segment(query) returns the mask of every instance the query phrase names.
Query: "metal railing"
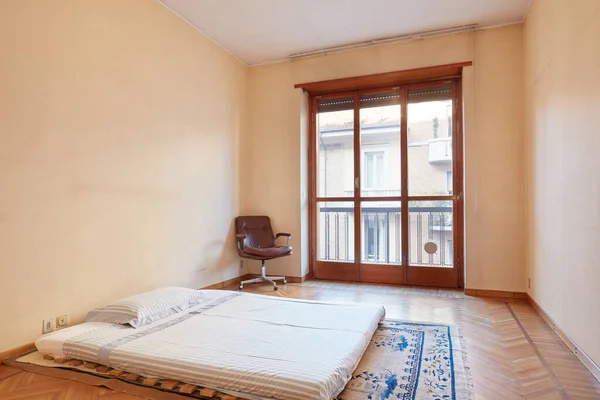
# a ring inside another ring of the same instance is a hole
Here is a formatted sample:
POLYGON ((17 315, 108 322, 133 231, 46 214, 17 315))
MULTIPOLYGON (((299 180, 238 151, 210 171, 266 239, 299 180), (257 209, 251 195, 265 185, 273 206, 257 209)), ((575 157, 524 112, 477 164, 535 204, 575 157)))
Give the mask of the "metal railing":
MULTIPOLYGON (((453 263, 453 250, 452 207, 410 207, 408 219, 409 249, 409 264, 442 267, 451 267, 453 263), (437 244, 437 251, 431 254, 425 252, 424 245, 429 242, 437 244)), ((401 211, 399 207, 374 206, 361 208, 361 241, 360 255, 362 263, 389 264, 401 265, 402 261, 401 248, 401 211)), ((318 235, 318 259, 322 261, 354 262, 354 238, 355 232, 354 211, 352 207, 333 207, 319 208, 318 235)))

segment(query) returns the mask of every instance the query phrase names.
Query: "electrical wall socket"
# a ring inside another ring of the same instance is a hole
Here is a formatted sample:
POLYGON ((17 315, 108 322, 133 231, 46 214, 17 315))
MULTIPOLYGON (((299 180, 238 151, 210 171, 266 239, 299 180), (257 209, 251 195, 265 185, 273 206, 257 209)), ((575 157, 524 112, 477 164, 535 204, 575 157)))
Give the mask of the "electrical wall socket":
POLYGON ((50 318, 48 319, 44 319, 43 322, 43 332, 44 334, 52 332, 55 330, 55 320, 54 318, 50 318))
POLYGON ((68 323, 67 315, 63 315, 56 317, 56 327, 58 328, 62 328, 67 327, 68 323))

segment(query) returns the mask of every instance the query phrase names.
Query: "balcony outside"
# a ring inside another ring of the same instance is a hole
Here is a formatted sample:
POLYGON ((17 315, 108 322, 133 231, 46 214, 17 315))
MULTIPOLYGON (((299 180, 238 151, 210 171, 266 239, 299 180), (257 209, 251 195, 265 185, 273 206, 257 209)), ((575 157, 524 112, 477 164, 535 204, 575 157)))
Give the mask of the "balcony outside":
POLYGON ((429 150, 429 163, 452 163, 452 137, 447 137, 445 138, 441 138, 429 140, 428 144, 429 150))

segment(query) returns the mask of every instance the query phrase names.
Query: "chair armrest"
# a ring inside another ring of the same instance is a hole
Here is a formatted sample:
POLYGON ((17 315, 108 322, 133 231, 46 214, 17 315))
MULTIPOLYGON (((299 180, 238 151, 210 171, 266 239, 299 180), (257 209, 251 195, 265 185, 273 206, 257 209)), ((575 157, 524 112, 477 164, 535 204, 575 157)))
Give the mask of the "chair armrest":
POLYGON ((290 239, 292 235, 289 233, 277 233, 275 237, 275 239, 276 239, 283 236, 283 237, 287 237, 287 240, 286 245, 289 245, 290 239))
POLYGON ((243 252, 245 249, 245 240, 247 236, 246 234, 237 234, 236 236, 238 247, 239 250, 243 252))

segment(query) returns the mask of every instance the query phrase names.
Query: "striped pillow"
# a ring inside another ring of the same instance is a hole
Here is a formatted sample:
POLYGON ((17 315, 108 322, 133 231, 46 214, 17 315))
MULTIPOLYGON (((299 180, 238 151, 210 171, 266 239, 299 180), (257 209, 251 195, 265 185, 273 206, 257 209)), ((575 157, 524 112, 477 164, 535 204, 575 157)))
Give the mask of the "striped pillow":
POLYGON ((87 322, 103 322, 123 324, 130 324, 133 328, 138 328, 179 312, 196 305, 210 300, 209 297, 202 292, 194 289, 175 287, 166 287, 122 299, 103 307, 97 308, 89 312, 85 320, 87 322))

